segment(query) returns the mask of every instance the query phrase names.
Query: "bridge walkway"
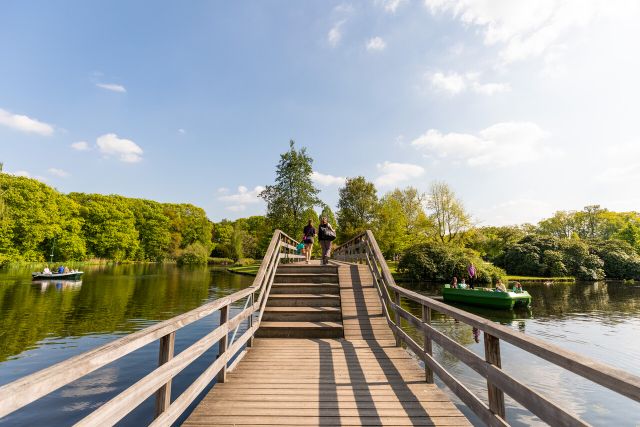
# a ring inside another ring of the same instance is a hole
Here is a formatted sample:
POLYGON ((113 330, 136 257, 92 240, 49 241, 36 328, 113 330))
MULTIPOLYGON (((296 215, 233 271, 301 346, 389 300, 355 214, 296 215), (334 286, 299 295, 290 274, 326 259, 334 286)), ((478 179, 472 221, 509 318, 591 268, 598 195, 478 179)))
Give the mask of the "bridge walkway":
POLYGON ((393 333, 387 324, 371 273, 366 266, 339 262, 338 270, 344 338, 257 338, 253 346, 233 371, 227 374, 226 381, 215 385, 183 424, 187 426, 246 426, 251 425, 340 426, 383 425, 406 426, 468 426, 469 422, 445 394, 434 385, 425 383, 425 373, 416 360, 401 347, 397 347, 393 333))

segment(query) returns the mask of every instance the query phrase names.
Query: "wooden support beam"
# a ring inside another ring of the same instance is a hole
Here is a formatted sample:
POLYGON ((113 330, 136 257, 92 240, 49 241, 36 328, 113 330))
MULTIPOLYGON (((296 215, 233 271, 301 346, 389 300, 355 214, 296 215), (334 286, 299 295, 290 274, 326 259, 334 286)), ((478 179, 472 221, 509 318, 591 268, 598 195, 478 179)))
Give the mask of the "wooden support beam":
MULTIPOLYGON (((396 309, 394 309, 395 315, 395 324, 399 327, 401 327, 401 320, 399 311, 396 307, 396 309)), ((400 295, 396 290, 394 293, 394 301, 397 306, 400 306, 400 295)), ((396 338, 396 346, 400 348, 402 340, 399 335, 397 333, 395 334, 396 338)))
MULTIPOLYGON (((505 404, 503 391, 494 384, 488 380, 487 382, 489 403, 490 410, 495 414, 504 419, 505 417, 505 404)), ((495 366, 501 369, 500 343, 499 339, 485 332, 484 335, 485 360, 490 364, 495 366)))
MULTIPOLYGON (((422 321, 427 325, 431 326, 431 309, 423 304, 422 306, 422 321)), ((430 356, 432 356, 432 341, 425 329, 424 334, 424 352, 430 356)), ((434 383, 433 371, 430 368, 426 362, 425 365, 425 379, 427 383, 434 383)))
MULTIPOLYGON (((172 379, 170 379, 161 387, 156 391, 155 410, 154 418, 156 418, 168 408, 171 402, 171 387, 172 379)), ((158 366, 163 365, 172 359, 174 355, 175 332, 171 332, 170 334, 166 335, 160 339, 159 356, 158 366)))
MULTIPOLYGON (((220 339, 219 344, 218 358, 223 357, 227 349, 228 334, 224 334, 226 335, 220 339)), ((229 315, 229 307, 228 305, 221 308, 220 313, 220 325, 224 325, 228 321, 229 315)), ((220 383, 224 383, 226 380, 226 361, 224 365, 218 373, 217 376, 217 381, 220 383)))

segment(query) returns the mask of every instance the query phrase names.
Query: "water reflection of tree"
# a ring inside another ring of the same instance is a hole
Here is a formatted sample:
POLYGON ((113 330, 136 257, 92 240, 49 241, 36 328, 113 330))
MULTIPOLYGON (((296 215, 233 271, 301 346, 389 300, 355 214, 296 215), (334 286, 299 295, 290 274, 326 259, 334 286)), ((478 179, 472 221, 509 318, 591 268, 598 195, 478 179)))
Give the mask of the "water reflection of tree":
POLYGON ((253 278, 218 271, 213 273, 209 268, 178 269, 174 266, 144 265, 97 266, 89 269, 85 275, 82 287, 58 290, 51 287, 42 292, 39 286, 20 280, 10 281, 0 286, 0 362, 33 347, 46 338, 75 337, 91 334, 123 334, 138 330, 156 321, 164 320, 199 306, 206 301, 234 292, 249 285, 253 278))

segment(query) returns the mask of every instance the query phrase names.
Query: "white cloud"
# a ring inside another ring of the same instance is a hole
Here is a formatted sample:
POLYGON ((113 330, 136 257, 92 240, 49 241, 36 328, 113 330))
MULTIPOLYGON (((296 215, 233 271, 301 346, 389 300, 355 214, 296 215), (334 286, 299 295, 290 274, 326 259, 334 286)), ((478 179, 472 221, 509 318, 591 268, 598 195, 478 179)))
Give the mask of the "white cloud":
POLYGON ((314 170, 311 175, 311 179, 318 184, 323 186, 342 185, 345 183, 346 179, 344 177, 329 175, 331 174, 323 174, 314 170))
POLYGON ((65 178, 63 177, 68 177, 70 174, 67 172, 61 169, 55 168, 49 168, 48 171, 48 173, 55 176, 65 178))
POLYGON ((386 12, 392 13, 396 14, 395 13, 397 10, 402 4, 407 3, 408 0, 377 0, 376 3, 382 6, 386 12))
POLYGON ((542 143, 548 134, 537 125, 530 122, 502 122, 489 127, 481 131, 476 135, 461 133, 452 133, 444 134, 437 130, 432 129, 416 139, 411 144, 426 151, 428 155, 440 158, 446 158, 456 161, 464 161, 471 166, 488 166, 505 167, 534 161, 553 151, 542 143))
POLYGON ((385 49, 386 45, 385 41, 380 37, 376 36, 368 40, 366 47, 368 51, 381 51, 385 49))
POLYGON ((221 187, 217 189, 218 194, 227 194, 229 191, 229 189, 225 187, 221 187))
POLYGON ((466 88, 466 82, 463 76, 456 73, 453 73, 446 75, 440 72, 435 72, 431 77, 431 83, 433 88, 445 91, 453 95, 463 92, 466 88))
POLYGON ((113 155, 118 157, 120 161, 131 163, 133 163, 141 161, 143 152, 142 148, 132 141, 127 139, 121 139, 116 134, 110 133, 101 136, 97 138, 97 145, 101 153, 108 157, 113 155))
POLYGON ((381 174, 375 181, 376 185, 383 186, 390 186, 421 176, 424 172, 424 168, 418 165, 385 161, 383 164, 377 164, 377 169, 381 174))
POLYGON ((119 84, 111 83, 96 83, 96 86, 106 90, 121 93, 125 93, 127 92, 125 87, 119 84))
POLYGON ((337 22, 330 30, 327 35, 327 39, 329 43, 332 47, 336 47, 338 45, 342 38, 342 32, 341 28, 345 21, 343 20, 338 22, 337 22))
POLYGON ((218 199, 223 202, 233 203, 225 208, 235 212, 243 211, 246 209, 246 205, 258 203, 263 200, 258 196, 265 188, 261 186, 257 186, 250 190, 244 186, 239 186, 236 194, 225 194, 229 191, 224 188, 218 189, 218 192, 226 195, 219 196, 218 199))
POLYGON ((29 117, 25 115, 14 114, 6 110, 0 108, 0 124, 22 132, 39 134, 45 136, 51 135, 54 131, 53 126, 29 117))
POLYGON ((76 150, 79 151, 86 151, 90 150, 89 144, 85 141, 79 141, 71 144, 71 147, 76 150))
POLYGON ((178 132, 181 134, 186 134, 186 130, 182 128, 181 128, 177 130, 179 131, 178 132))
POLYGON ((479 73, 468 73, 464 75, 453 73, 445 74, 441 72, 437 72, 433 74, 427 74, 426 76, 431 81, 431 85, 434 89, 447 92, 452 95, 455 95, 463 92, 469 90, 479 94, 490 95, 497 93, 510 91, 510 85, 507 83, 481 83, 479 79, 479 73))
POLYGON ((499 55, 504 65, 514 62, 541 56, 556 46, 561 45, 569 33, 576 28, 586 28, 594 19, 612 12, 619 13, 625 10, 637 9, 637 5, 633 1, 579 0, 550 0, 528 1, 498 0, 425 0, 425 4, 433 14, 448 13, 466 25, 472 25, 482 28, 484 32, 484 44, 489 45, 501 44, 499 55))

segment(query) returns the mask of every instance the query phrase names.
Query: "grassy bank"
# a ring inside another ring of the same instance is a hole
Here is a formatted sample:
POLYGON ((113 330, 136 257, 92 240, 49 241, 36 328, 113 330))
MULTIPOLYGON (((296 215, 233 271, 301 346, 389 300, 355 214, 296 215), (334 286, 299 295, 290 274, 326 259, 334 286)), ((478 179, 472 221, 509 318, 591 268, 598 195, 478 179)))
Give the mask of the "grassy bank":
POLYGON ((527 276, 523 276, 509 275, 508 278, 509 281, 534 282, 541 282, 564 283, 573 283, 577 280, 573 277, 545 277, 527 276))
POLYGON ((257 263, 256 264, 240 266, 234 266, 227 268, 227 271, 235 273, 240 274, 255 276, 261 264, 257 263))
POLYGON ((143 264, 156 263, 151 261, 117 261, 105 259, 88 259, 90 260, 76 261, 56 261, 50 262, 46 261, 36 262, 12 261, 2 265, 3 268, 23 268, 28 267, 36 270, 41 269, 47 264, 49 267, 63 265, 71 268, 87 266, 104 265, 127 264, 143 264))

